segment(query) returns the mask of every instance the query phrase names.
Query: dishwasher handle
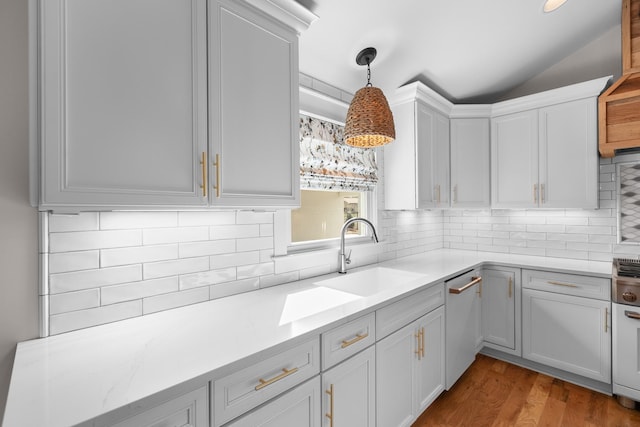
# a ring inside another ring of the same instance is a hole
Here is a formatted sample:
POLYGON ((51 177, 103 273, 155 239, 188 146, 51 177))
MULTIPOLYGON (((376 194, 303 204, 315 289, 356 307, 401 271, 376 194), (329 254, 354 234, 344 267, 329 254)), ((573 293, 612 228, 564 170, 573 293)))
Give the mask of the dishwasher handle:
POLYGON ((465 285, 459 288, 449 288, 449 293, 455 294, 459 294, 479 283, 482 282, 482 278, 483 277, 480 276, 476 277, 472 277, 471 281, 465 285))

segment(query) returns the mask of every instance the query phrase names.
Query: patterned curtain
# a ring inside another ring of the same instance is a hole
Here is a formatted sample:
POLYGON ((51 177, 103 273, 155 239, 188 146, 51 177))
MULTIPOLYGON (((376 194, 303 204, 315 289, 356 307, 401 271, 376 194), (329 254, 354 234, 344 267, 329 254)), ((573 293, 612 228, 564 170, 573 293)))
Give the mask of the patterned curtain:
POLYGON ((373 191, 378 180, 375 150, 359 148, 346 145, 343 139, 344 127, 339 125, 308 116, 300 115, 300 163, 301 189, 316 189, 342 191, 373 191))

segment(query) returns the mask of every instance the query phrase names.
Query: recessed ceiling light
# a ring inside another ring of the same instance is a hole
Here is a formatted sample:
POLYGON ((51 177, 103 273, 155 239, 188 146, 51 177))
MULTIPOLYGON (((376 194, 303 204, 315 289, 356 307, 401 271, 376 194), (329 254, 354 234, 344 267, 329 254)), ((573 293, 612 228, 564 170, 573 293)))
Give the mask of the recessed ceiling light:
POLYGON ((561 6, 567 1, 565 0, 546 0, 543 7, 543 12, 547 13, 551 12, 557 9, 561 6))

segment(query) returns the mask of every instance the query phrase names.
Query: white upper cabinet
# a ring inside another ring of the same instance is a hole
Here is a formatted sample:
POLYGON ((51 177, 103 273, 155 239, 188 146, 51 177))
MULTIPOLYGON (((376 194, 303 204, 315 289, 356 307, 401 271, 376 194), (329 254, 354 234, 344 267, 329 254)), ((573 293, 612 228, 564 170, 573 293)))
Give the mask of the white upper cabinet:
POLYGON ((298 110, 298 33, 314 16, 293 1, 278 2, 284 6, 276 9, 271 1, 141 0, 120 1, 98 0, 50 0, 37 2, 38 20, 31 32, 38 35, 32 55, 33 87, 38 106, 32 110, 32 147, 34 151, 32 177, 40 186, 33 186, 32 202, 42 209, 95 210, 99 209, 216 206, 297 206, 299 197, 297 120, 298 110), (258 9, 279 15, 274 20, 258 9), (301 19, 291 19, 298 12, 301 19), (289 6, 291 13, 281 12, 289 6))
POLYGON ((40 175, 41 196, 40 205, 46 209, 72 205, 90 208, 113 205, 174 205, 203 206, 208 203, 199 186, 202 182, 199 154, 207 150, 206 99, 206 0, 180 1, 133 0, 124 2, 97 0, 48 0, 40 2, 40 78, 38 82, 40 106, 38 110, 41 165, 40 175))
POLYGON ((521 113, 515 113, 499 117, 492 120, 492 145, 491 149, 492 161, 492 172, 491 176, 492 190, 492 208, 528 208, 537 207, 538 165, 537 111, 526 111, 521 113))
POLYGON ((452 104, 419 82, 398 89, 397 98, 392 107, 396 131, 396 140, 385 146, 384 151, 385 207, 390 210, 413 209, 440 208, 449 206, 449 114, 452 104))
POLYGON ((212 194, 212 204, 230 206, 299 206, 299 185, 298 38, 295 32, 233 1, 221 1, 210 3, 210 150, 212 194))
POLYGON ((598 161, 597 138, 597 97, 609 81, 606 77, 493 105, 493 112, 491 140, 492 162, 492 208, 598 208, 598 161))
POLYGON ((451 208, 488 208, 490 204, 490 154, 489 119, 488 115, 483 118, 472 117, 468 118, 451 118, 450 152, 451 186, 451 208))

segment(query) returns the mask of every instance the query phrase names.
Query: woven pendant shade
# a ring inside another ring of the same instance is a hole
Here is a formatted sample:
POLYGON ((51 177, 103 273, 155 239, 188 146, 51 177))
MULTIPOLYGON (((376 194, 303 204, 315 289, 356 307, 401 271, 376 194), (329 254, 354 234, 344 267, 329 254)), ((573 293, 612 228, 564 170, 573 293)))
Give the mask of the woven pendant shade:
POLYGON ((368 86, 357 91, 352 101, 348 110, 345 126, 345 141, 348 145, 367 148, 379 146, 387 144, 395 139, 395 128, 392 114, 387 101, 383 93, 379 88, 368 86))

